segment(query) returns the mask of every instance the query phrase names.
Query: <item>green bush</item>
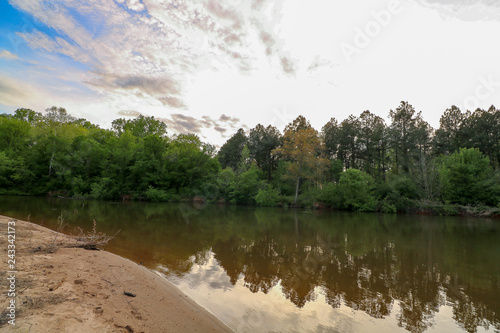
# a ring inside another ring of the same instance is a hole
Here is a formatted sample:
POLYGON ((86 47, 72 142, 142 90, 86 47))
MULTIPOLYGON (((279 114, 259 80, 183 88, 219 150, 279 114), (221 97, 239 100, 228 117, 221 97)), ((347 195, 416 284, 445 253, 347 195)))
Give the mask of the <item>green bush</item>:
POLYGON ((272 176, 270 182, 273 187, 278 189, 282 195, 289 196, 293 196, 292 204, 294 201, 296 186, 296 177, 290 177, 288 173, 290 166, 290 162, 284 161, 279 161, 277 169, 272 172, 272 176))
POLYGON ((91 189, 89 185, 83 180, 81 176, 76 176, 71 180, 72 192, 74 197, 83 197, 84 193, 88 193, 91 189))
POLYGON ((110 200, 116 197, 113 190, 113 180, 107 177, 102 177, 98 182, 92 183, 91 188, 90 196, 93 198, 98 199, 110 200))
POLYGON ((258 206, 276 206, 279 204, 280 200, 280 195, 279 190, 275 189, 271 185, 267 185, 264 189, 259 189, 258 193, 255 197, 255 200, 258 206))
POLYGON ((149 200, 153 202, 164 202, 169 200, 169 194, 165 191, 160 189, 156 189, 151 186, 150 185, 148 189, 145 193, 146 198, 149 200))
POLYGON ((397 207, 386 200, 381 201, 380 212, 388 214, 396 214, 397 212, 397 207))
POLYGON ((333 198, 331 198, 338 208, 343 209, 357 211, 362 211, 366 212, 375 210, 377 202, 374 192, 374 179, 365 172, 355 169, 349 169, 342 173, 338 184, 333 191, 333 198))
POLYGON ((333 183, 328 183, 321 191, 317 199, 321 202, 331 207, 338 207, 339 205, 339 194, 338 196, 337 186, 333 183))
POLYGON ((315 202, 321 201, 320 198, 321 198, 322 190, 316 187, 311 187, 306 189, 303 193, 301 193, 298 199, 298 206, 303 207, 312 207, 315 202))
POLYGON ((439 170, 443 192, 442 197, 445 202, 464 205, 483 204, 494 206, 498 204, 500 193, 500 188, 497 177, 495 177, 494 171, 490 164, 489 158, 484 156, 478 149, 461 149, 449 156, 442 157, 442 165, 439 170))
POLYGON ((263 187, 265 182, 262 179, 262 173, 256 165, 252 165, 248 170, 244 172, 235 179, 230 185, 230 189, 229 194, 230 202, 234 204, 255 204, 255 198, 258 193, 259 189, 263 187))
POLYGON ((230 196, 231 189, 230 185, 235 181, 236 177, 235 173, 230 167, 223 169, 217 176, 216 182, 218 189, 218 195, 226 200, 230 200, 229 196, 230 196))
POLYGON ((330 169, 329 169, 331 177, 332 177, 334 181, 338 182, 342 173, 343 169, 343 164, 341 160, 335 159, 330 162, 330 169))
POLYGON ((394 191, 389 193, 385 199, 388 203, 394 206, 398 212, 404 212, 409 213, 417 204, 417 200, 411 199, 405 196, 401 196, 398 192, 394 191))
POLYGON ((451 216, 457 215, 459 214, 459 210, 457 206, 449 205, 443 205, 441 210, 439 213, 440 215, 451 216))
POLYGON ((389 187, 392 192, 397 192, 398 196, 407 198, 415 200, 420 198, 417 187, 414 180, 408 176, 402 175, 395 175, 389 179, 389 187))
MULTIPOLYGON (((377 195, 387 204, 395 207, 396 211, 405 212, 409 212, 416 205, 416 201, 420 198, 416 184, 411 178, 405 175, 391 175, 388 179, 386 183, 379 184, 377 188, 377 195)), ((381 211, 384 205, 382 202, 381 211)))

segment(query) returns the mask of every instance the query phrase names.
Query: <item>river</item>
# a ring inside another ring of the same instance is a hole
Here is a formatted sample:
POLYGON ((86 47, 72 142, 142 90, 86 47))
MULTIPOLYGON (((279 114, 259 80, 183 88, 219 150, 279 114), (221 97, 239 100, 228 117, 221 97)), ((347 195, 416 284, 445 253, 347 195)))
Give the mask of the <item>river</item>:
POLYGON ((71 234, 79 234, 79 229, 92 230, 93 219, 97 224, 97 231, 117 235, 104 249, 150 267, 178 286, 181 290, 238 332, 498 332, 500 328, 500 220, 480 218, 386 215, 270 208, 135 202, 106 202, 79 200, 0 196, 0 214, 26 220, 71 234))

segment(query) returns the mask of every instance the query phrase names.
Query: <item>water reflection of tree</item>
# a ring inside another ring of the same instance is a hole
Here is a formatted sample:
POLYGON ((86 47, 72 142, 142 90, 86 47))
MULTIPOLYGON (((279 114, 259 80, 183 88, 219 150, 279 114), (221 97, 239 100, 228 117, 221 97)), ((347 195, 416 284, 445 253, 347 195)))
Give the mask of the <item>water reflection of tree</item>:
MULTIPOLYGON (((299 225, 298 235, 293 216, 286 216, 274 223, 263 233, 249 239, 244 238, 245 233, 240 233, 239 244, 231 243, 231 259, 223 256, 227 244, 216 241, 213 248, 220 265, 230 272, 231 277, 244 275, 245 285, 253 292, 261 291, 266 292, 280 282, 284 295, 299 308, 315 298, 315 287, 322 287, 328 303, 334 307, 339 307, 343 304, 351 308, 363 311, 375 318, 383 318, 393 311, 395 301, 398 305, 399 311, 396 316, 399 325, 410 332, 423 332, 434 325, 434 318, 440 307, 446 304, 453 306, 455 321, 467 331, 475 332, 479 326, 487 327, 492 324, 499 326, 498 316, 493 310, 499 303, 484 306, 482 297, 464 293, 459 297, 451 292, 453 287, 449 282, 451 276, 462 269, 456 266, 452 271, 446 271, 448 255, 462 240, 447 236, 441 225, 419 221, 418 229, 415 224, 401 228, 390 221, 374 218, 358 221, 342 221, 342 217, 334 224, 313 225, 313 219, 304 218, 299 225), (467 301, 462 300, 467 295, 467 301)), ((458 278, 454 281, 464 288, 463 282, 458 278)))
POLYGON ((342 305, 365 312, 375 318, 382 318, 394 312, 399 325, 412 332, 423 332, 434 324, 434 318, 440 307, 446 304, 452 307, 454 320, 467 332, 476 332, 478 328, 493 326, 500 331, 500 315, 498 253, 500 253, 499 226, 493 223, 441 218, 408 218, 391 216, 336 214, 323 212, 307 213, 275 209, 258 209, 210 206, 198 209, 186 205, 116 204, 72 201, 68 202, 54 201, 48 206, 45 198, 32 202, 6 199, 0 206, 12 216, 17 212, 31 212, 34 220, 39 214, 45 225, 55 221, 61 210, 78 213, 68 217, 69 226, 90 224, 95 218, 101 231, 113 233, 118 229, 114 221, 120 221, 121 232, 116 238, 115 250, 150 267, 159 264, 168 267, 173 274, 186 274, 196 262, 202 264, 212 255, 224 269, 233 285, 242 279, 246 287, 253 292, 267 293, 274 287, 280 284, 283 294, 299 308, 314 299, 318 287, 322 289, 328 304, 337 309, 342 305))
POLYGON ((498 321, 498 311, 496 313, 484 304, 475 302, 465 291, 461 290, 456 294, 457 298, 453 301, 453 317, 460 326, 469 332, 477 332, 477 328, 482 326, 488 329, 491 324, 496 328, 497 332, 500 331, 500 324, 498 321))

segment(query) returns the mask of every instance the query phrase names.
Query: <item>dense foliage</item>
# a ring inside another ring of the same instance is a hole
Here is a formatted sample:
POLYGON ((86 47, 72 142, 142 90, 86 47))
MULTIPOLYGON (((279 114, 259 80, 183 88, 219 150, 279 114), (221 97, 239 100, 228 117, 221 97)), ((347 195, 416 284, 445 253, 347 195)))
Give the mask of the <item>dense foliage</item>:
POLYGON ((112 130, 102 129, 81 119, 72 118, 63 108, 53 108, 44 115, 25 109, 17 110, 13 116, 0 116, 0 193, 73 196, 78 197, 90 196, 96 198, 113 200, 126 198, 147 199, 156 201, 177 200, 183 196, 192 197, 202 192, 205 185, 214 182, 220 171, 220 165, 214 154, 214 147, 204 143, 195 135, 180 135, 169 138, 166 134, 166 125, 152 117, 141 117, 131 120, 120 119, 113 122, 112 130))
POLYGON ((422 210, 453 205, 494 207, 500 205, 500 110, 493 106, 489 109, 463 112, 454 106, 443 113, 439 129, 434 130, 408 102, 401 102, 400 106, 389 112, 390 124, 367 110, 357 117, 353 115, 340 122, 333 118, 318 133, 303 115, 287 125, 282 135, 276 127, 258 125, 247 133, 241 128, 216 152, 215 147, 200 140, 198 136, 191 134, 168 136, 166 124, 152 117, 140 116, 132 120, 116 119, 110 129, 103 129, 83 119, 76 119, 63 108, 52 107, 43 114, 27 109, 19 109, 12 115, 0 115, 0 193, 86 197, 110 200, 129 199, 160 201, 196 200, 269 206, 284 205, 314 206, 323 205, 345 210, 388 212, 422 210))

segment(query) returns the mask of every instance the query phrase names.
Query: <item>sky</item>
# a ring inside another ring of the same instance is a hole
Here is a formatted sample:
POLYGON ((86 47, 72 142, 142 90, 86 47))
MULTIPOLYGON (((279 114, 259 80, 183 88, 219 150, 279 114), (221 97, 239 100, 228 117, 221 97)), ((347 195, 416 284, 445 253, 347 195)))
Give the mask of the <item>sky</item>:
POLYGON ((0 113, 12 113, 18 108, 29 108, 41 112, 52 106, 64 107, 74 116, 87 119, 107 129, 115 118, 132 119, 140 114, 160 119, 168 125, 168 134, 195 133, 204 141, 220 146, 240 128, 248 130, 259 124, 276 126, 280 130, 299 115, 304 115, 318 131, 333 117, 340 121, 368 110, 389 122, 388 113, 403 101, 409 101, 435 129, 439 127, 439 118, 447 108, 457 104, 463 111, 500 105, 500 0, 359 0, 355 1, 313 0, 74 0, 1 0, 0 5, 0 113))

